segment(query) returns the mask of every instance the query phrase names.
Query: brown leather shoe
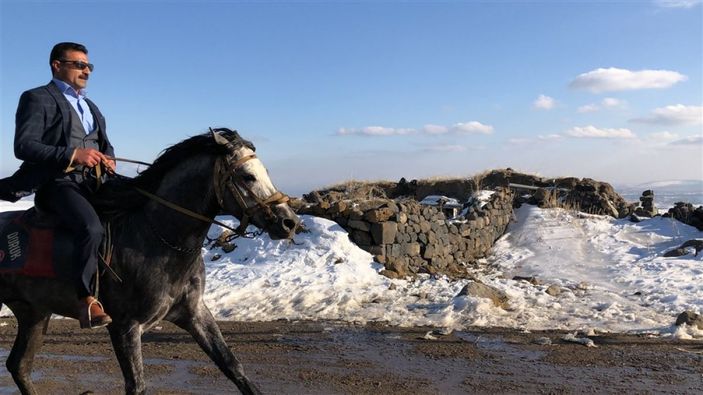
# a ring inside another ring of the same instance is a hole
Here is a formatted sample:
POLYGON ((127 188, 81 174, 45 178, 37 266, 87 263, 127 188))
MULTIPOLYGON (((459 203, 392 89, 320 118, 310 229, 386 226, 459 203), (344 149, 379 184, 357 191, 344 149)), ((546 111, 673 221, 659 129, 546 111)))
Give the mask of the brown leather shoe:
POLYGON ((100 302, 92 296, 89 296, 80 300, 79 317, 80 327, 83 329, 88 328, 92 329, 104 327, 112 322, 111 317, 105 313, 100 302))

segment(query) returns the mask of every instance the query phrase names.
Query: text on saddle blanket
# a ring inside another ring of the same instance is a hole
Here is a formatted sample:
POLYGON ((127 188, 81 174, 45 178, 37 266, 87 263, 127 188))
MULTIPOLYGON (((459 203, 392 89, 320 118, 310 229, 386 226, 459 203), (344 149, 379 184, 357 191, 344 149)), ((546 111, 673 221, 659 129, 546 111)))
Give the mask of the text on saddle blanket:
POLYGON ((70 278, 73 250, 72 236, 63 229, 45 226, 39 227, 32 225, 28 212, 18 214, 7 223, 0 231, 0 273, 10 273, 32 277, 60 278, 70 278))

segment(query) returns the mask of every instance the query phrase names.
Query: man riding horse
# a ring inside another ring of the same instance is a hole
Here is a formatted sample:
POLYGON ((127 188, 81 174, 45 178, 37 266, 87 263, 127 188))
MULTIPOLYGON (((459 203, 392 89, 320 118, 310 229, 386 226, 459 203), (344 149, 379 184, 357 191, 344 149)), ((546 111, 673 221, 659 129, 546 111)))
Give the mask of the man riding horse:
POLYGON ((16 125, 14 145, 15 156, 23 162, 19 170, 11 177, 0 181, 0 198, 12 201, 36 191, 36 199, 59 218, 61 225, 71 230, 75 237, 74 242, 73 273, 78 301, 80 328, 96 328, 106 326, 112 321, 94 296, 94 280, 98 264, 98 251, 104 232, 99 218, 89 200, 105 177, 102 170, 115 172, 114 151, 107 137, 105 119, 95 104, 85 96, 85 88, 93 69, 93 64, 89 64, 86 47, 78 43, 65 42, 54 45, 49 60, 53 78, 48 84, 26 91, 21 95, 16 114, 16 125))

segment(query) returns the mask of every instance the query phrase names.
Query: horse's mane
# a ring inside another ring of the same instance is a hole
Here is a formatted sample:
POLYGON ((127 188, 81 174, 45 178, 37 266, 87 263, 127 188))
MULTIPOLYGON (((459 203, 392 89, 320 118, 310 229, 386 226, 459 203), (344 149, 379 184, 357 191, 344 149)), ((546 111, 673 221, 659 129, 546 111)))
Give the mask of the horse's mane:
MULTIPOLYGON (((224 155, 228 153, 226 146, 216 143, 210 131, 187 139, 163 150, 153 164, 133 178, 118 176, 106 183, 92 199, 92 203, 101 217, 108 219, 116 217, 140 207, 146 202, 147 198, 134 188, 140 188, 150 192, 155 191, 165 176, 169 172, 176 166, 191 157, 201 155, 224 155)), ((235 148, 243 146, 255 150, 254 146, 250 141, 242 139, 237 132, 229 129, 221 128, 215 130, 232 143, 235 148)))

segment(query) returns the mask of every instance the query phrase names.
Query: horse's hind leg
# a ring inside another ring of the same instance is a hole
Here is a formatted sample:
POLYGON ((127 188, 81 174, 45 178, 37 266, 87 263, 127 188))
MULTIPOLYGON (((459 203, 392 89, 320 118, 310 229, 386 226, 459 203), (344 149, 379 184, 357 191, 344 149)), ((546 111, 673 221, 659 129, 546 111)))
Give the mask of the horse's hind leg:
POLYGON ((25 304, 13 304, 8 306, 13 312, 18 322, 18 330, 15 342, 6 362, 6 365, 21 393, 24 394, 37 394, 30 377, 35 355, 42 345, 45 325, 47 324, 50 317, 49 313, 40 313, 30 306, 25 304))
POLYGON ((261 394, 260 390, 245 375, 242 365, 230 350, 226 344, 213 316, 201 300, 195 312, 182 313, 184 315, 173 321, 177 325, 189 332, 196 341, 227 377, 234 382, 240 391, 244 394, 261 394))

